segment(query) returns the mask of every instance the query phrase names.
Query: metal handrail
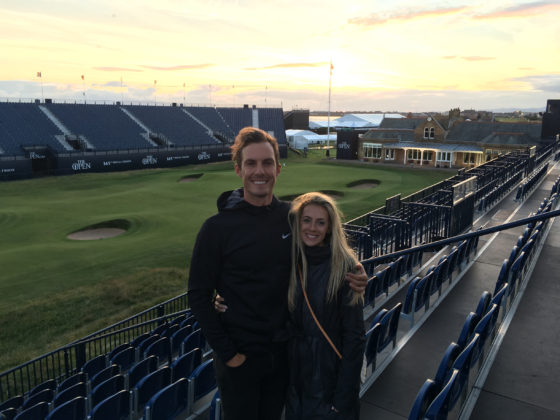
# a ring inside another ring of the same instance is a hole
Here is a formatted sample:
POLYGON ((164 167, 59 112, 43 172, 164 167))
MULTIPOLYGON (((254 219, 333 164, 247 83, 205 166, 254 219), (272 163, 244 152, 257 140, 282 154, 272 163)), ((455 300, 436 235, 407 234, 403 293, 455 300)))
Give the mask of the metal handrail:
POLYGON ((363 265, 373 264, 397 258, 400 256, 410 254, 419 251, 429 251, 446 245, 475 237, 482 236, 535 222, 555 217, 560 215, 560 209, 542 213, 515 221, 471 232, 417 246, 394 252, 380 256, 374 257, 361 261, 363 265))

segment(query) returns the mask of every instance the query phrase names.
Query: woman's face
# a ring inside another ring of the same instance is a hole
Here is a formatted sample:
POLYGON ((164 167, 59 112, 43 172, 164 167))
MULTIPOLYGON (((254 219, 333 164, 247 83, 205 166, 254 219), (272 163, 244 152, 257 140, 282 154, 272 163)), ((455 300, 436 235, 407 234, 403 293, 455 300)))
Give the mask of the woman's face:
POLYGON ((328 213, 326 209, 321 206, 314 204, 310 204, 304 207, 300 221, 300 230, 303 243, 310 247, 324 244, 324 240, 326 235, 329 230, 330 224, 328 213))

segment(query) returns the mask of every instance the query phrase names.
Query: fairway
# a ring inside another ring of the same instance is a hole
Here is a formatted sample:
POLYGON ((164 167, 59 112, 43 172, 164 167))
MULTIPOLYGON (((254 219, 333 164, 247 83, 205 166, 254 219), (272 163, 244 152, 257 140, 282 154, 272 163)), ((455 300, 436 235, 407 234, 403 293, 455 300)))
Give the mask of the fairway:
MULTIPOLYGON (((231 161, 216 164, 116 173, 89 174, 0 183, 0 372, 31 359, 164 300, 186 291, 187 270, 192 249, 198 230, 205 219, 216 212, 216 199, 221 192, 239 187, 242 181, 234 174, 231 161), (112 220, 128 221, 128 229, 124 234, 110 239, 78 241, 68 239, 67 235, 85 227, 112 220), (202 174, 189 182, 180 182, 182 178, 202 174)), ((284 160, 275 191, 279 197, 291 196, 314 190, 333 191, 347 220, 383 205, 386 197, 400 193, 404 196, 453 175, 453 171, 414 169, 321 161, 313 152, 310 158, 291 157, 284 160), (351 183, 365 179, 370 183, 366 188, 347 187, 351 183)))

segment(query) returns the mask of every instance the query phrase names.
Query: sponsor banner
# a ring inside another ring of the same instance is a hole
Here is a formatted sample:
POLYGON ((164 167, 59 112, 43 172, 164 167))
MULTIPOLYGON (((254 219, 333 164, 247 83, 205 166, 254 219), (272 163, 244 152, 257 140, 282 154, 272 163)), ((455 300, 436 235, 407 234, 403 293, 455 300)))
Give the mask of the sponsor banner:
POLYGON ((27 178, 32 176, 32 164, 31 160, 12 160, 0 161, 0 179, 5 180, 27 178))
MULTIPOLYGON (((216 147, 201 148, 197 150, 171 150, 103 155, 81 155, 60 157, 52 156, 52 164, 45 172, 54 175, 60 175, 93 172, 105 172, 179 166, 193 164, 207 163, 231 159, 231 152, 228 146, 216 147)), ((46 158, 38 153, 24 160, 0 161, 0 179, 7 179, 28 178, 33 176, 33 161, 46 158)))

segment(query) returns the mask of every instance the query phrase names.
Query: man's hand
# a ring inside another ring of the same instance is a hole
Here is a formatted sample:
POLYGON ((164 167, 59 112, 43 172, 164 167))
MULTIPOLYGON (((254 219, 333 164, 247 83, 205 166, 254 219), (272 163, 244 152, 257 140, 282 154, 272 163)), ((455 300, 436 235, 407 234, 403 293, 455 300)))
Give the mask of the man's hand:
POLYGON ((214 309, 218 312, 222 313, 226 312, 226 311, 228 307, 223 303, 225 299, 218 294, 217 294, 214 300, 214 309))
POLYGON ((240 366, 245 362, 246 358, 245 354, 237 353, 232 359, 228 360, 225 364, 229 367, 235 368, 240 366))
POLYGON ((350 272, 346 273, 345 279, 349 282, 349 285, 355 292, 363 294, 365 292, 368 280, 367 275, 361 263, 356 264, 356 272, 352 273, 350 272))

